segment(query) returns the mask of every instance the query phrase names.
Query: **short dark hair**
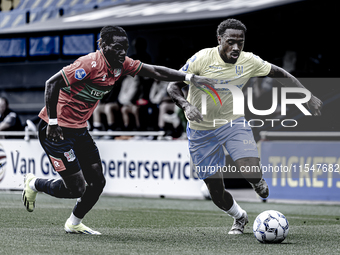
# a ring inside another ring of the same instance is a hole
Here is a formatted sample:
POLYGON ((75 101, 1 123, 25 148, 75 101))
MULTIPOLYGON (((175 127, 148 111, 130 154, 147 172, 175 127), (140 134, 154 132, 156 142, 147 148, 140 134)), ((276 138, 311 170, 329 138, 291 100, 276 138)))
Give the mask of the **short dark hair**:
POLYGON ((113 36, 120 36, 127 37, 127 33, 126 32, 122 27, 116 26, 105 26, 101 29, 100 33, 100 37, 101 37, 98 42, 99 42, 99 47, 101 48, 103 47, 103 43, 105 44, 109 44, 112 42, 113 38, 113 36))
POLYGON ((217 32, 217 36, 222 36, 225 32, 228 29, 232 29, 241 30, 245 32, 247 31, 247 29, 245 25, 240 21, 235 19, 229 19, 225 20, 218 25, 217 32))

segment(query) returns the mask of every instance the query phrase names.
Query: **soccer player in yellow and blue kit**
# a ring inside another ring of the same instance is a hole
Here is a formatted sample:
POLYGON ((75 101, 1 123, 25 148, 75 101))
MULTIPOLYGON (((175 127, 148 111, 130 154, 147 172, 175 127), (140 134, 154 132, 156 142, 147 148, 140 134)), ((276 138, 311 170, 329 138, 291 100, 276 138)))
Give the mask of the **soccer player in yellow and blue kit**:
MULTIPOLYGON (((268 185, 262 177, 258 152, 251 128, 242 114, 233 115, 233 95, 225 85, 237 86, 240 90, 251 77, 264 76, 275 78, 287 78, 278 80, 285 86, 303 88, 305 87, 293 76, 281 68, 267 62, 252 53, 243 51, 246 28, 243 23, 235 19, 227 19, 219 24, 217 31, 218 46, 201 50, 191 57, 183 67, 181 71, 187 74, 205 76, 217 80, 214 88, 207 86, 199 87, 190 85, 187 100, 180 89, 188 84, 174 81, 168 85, 168 92, 176 104, 183 109, 188 120, 187 134, 189 142, 190 155, 196 171, 199 178, 204 180, 209 190, 213 203, 235 219, 229 234, 243 234, 244 227, 248 222, 247 213, 236 202, 230 193, 225 190, 223 178, 223 172, 219 170, 225 166, 225 149, 235 162, 237 168, 249 182, 260 197, 267 198, 269 194, 268 185), (248 172, 240 171, 245 168, 258 170, 248 172)), ((321 114, 322 101, 312 95, 307 104, 312 113, 317 117, 321 114)))

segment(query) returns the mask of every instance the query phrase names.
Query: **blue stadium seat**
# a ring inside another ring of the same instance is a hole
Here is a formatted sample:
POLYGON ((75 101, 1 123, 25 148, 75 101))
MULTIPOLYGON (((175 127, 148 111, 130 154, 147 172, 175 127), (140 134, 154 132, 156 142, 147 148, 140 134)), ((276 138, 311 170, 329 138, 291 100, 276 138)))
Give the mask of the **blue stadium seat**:
POLYGON ((1 12, 0 15, 0 29, 2 29, 19 26, 20 25, 24 25, 26 22, 26 11, 24 10, 18 10, 14 11, 6 12, 1 12))
POLYGON ((19 5, 12 11, 19 10, 30 9, 35 3, 35 2, 39 0, 22 0, 24 1, 20 1, 19 5))
POLYGON ((30 23, 38 22, 42 21, 46 21, 46 20, 55 18, 59 17, 59 9, 56 8, 52 6, 51 6, 47 8, 40 8, 42 7, 36 8, 34 8, 34 9, 30 11, 30 23))
MULTIPOLYGON (((12 11, 0 12, 0 29, 9 28, 19 26, 26 24, 26 13, 29 13, 29 23, 43 21, 59 17, 59 10, 62 9, 64 15, 70 15, 75 14, 93 9, 96 7, 101 8, 115 5, 125 3, 130 4, 132 3, 143 2, 146 0, 118 0, 114 1, 110 0, 43 0, 22 0, 16 8, 12 11)), ((153 1, 160 1, 158 0, 150 0, 153 1)))

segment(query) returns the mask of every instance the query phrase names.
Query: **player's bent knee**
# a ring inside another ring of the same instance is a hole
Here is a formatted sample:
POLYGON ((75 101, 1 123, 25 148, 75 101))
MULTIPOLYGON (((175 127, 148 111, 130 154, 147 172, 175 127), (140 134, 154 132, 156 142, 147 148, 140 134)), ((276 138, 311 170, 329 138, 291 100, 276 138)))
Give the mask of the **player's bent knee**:
POLYGON ((105 178, 100 178, 102 179, 95 181, 97 182, 92 182, 87 185, 89 185, 93 188, 92 189, 99 193, 103 193, 102 192, 106 184, 106 182, 105 178))
POLYGON ((101 163, 96 163, 91 165, 92 169, 96 174, 95 178, 91 178, 91 181, 87 183, 97 190, 101 192, 104 188, 106 184, 106 180, 102 172, 102 167, 101 163))
POLYGON ((79 184, 79 183, 75 185, 67 185, 67 187, 68 195, 65 197, 70 198, 77 198, 82 197, 85 192, 86 188, 85 181, 83 184, 79 184))
POLYGON ((80 171, 68 176, 62 176, 66 187, 70 192, 73 198, 78 198, 82 196, 85 192, 86 188, 86 185, 84 177, 82 171, 80 171))
POLYGON ((84 182, 84 185, 77 186, 72 188, 71 191, 72 194, 74 198, 78 198, 83 196, 84 192, 85 194, 86 186, 84 182))

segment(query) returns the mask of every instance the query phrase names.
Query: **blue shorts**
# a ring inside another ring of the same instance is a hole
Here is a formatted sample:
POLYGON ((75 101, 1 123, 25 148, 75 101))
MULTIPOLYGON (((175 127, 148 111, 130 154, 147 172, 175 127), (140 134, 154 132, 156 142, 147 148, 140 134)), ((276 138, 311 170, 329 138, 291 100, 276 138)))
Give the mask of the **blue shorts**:
POLYGON ((259 157, 256 142, 255 142, 251 128, 243 116, 233 121, 232 127, 229 123, 221 127, 214 130, 195 130, 187 126, 187 134, 189 142, 189 148, 190 154, 196 173, 200 179, 204 179, 216 173, 217 171, 225 166, 225 161, 226 153, 223 151, 226 150, 234 161, 241 158, 252 157, 259 157))

